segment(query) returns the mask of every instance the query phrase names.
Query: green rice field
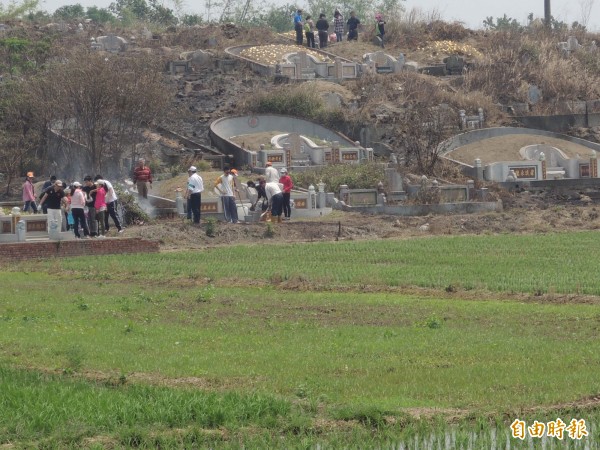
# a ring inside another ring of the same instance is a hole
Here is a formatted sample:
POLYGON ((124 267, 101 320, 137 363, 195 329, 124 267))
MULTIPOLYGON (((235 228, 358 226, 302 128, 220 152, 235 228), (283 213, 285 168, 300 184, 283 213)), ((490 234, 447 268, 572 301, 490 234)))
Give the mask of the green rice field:
POLYGON ((0 448, 559 448, 598 448, 600 440, 600 340, 599 233, 584 232, 563 234, 439 237, 404 240, 228 246, 195 251, 10 262, 0 262, 0 448), (563 440, 552 435, 513 437, 513 421, 553 423, 559 418, 565 423, 563 440))

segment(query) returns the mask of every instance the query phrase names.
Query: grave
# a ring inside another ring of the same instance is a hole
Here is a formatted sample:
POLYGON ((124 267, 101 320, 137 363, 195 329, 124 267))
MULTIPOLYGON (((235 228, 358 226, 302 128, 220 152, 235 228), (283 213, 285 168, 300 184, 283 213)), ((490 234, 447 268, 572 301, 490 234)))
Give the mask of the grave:
POLYGON ((463 72, 466 66, 465 62, 463 58, 457 55, 452 55, 443 59, 446 66, 446 70, 449 75, 461 75, 463 72))

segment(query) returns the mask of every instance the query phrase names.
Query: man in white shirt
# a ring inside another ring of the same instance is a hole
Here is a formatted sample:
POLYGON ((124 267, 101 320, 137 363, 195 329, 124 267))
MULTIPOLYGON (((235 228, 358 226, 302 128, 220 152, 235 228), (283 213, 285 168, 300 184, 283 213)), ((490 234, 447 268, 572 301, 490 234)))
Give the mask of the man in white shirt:
POLYGON ((107 213, 103 216, 105 216, 105 232, 108 232, 109 228, 109 216, 113 219, 114 223, 117 227, 118 233, 122 233, 123 231, 117 212, 117 195, 112 184, 101 175, 96 175, 93 181, 103 180, 104 184, 106 187, 106 197, 107 213))
POLYGON ((224 173, 216 179, 215 186, 220 193, 226 222, 231 223, 238 223, 237 205, 236 205, 234 193, 234 182, 233 175, 231 175, 229 167, 225 166, 223 169, 224 173))
POLYGON ((281 188, 278 182, 267 182, 265 186, 265 190, 271 211, 272 219, 276 218, 277 222, 281 223, 281 217, 283 205, 283 193, 281 188))
POLYGON ((278 182, 280 177, 280 176, 277 170, 273 166, 272 168, 272 164, 269 160, 266 164, 265 175, 266 181, 267 183, 272 182, 278 182))
POLYGON ((197 173, 197 169, 195 166, 191 166, 188 170, 189 177, 187 182, 186 199, 190 199, 188 204, 191 210, 193 217, 193 223, 200 224, 201 206, 201 193, 204 189, 203 184, 203 180, 197 173))

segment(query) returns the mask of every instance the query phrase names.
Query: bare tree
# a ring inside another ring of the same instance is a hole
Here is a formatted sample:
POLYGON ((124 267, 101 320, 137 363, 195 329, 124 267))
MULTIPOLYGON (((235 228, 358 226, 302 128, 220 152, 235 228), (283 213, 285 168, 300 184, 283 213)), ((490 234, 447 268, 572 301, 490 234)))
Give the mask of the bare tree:
POLYGON ((588 25, 593 7, 595 2, 595 0, 580 0, 579 2, 581 13, 581 19, 580 23, 585 27, 588 25))
POLYGON ((404 161, 406 166, 414 167, 420 174, 434 175, 437 163, 444 150, 443 143, 456 129, 456 116, 448 107, 432 107, 416 104, 407 109, 404 117, 402 146, 404 150, 404 161))
MULTIPOLYGON (((163 66, 160 61, 154 60, 147 55, 128 56, 93 53, 79 51, 70 55, 66 62, 53 65, 37 85, 38 92, 45 100, 42 116, 45 120, 41 125, 50 126, 60 135, 64 143, 72 142, 79 153, 84 149, 90 170, 97 173, 103 170, 109 161, 114 164, 119 161, 126 149, 134 146, 137 132, 143 125, 152 123, 168 105, 170 90, 163 81, 163 66)), ((61 150, 69 152, 69 145, 62 145, 61 150)))

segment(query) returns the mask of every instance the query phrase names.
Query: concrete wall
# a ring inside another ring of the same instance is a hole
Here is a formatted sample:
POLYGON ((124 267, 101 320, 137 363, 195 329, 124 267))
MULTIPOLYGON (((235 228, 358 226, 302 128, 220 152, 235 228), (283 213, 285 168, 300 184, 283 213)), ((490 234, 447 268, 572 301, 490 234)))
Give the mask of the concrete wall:
POLYGON ((134 238, 110 238, 102 240, 97 240, 49 241, 40 242, 8 243, 0 244, 0 254, 3 261, 29 259, 43 259, 55 257, 92 256, 110 254, 145 253, 157 253, 159 250, 159 245, 157 241, 152 241, 134 238))
MULTIPOLYGON (((296 133, 314 137, 332 142, 339 141, 341 146, 354 147, 354 142, 347 137, 315 123, 302 119, 278 115, 256 115, 254 116, 245 116, 224 118, 214 121, 210 126, 209 134, 212 144, 225 154, 233 155, 235 167, 242 167, 251 164, 251 157, 249 152, 229 140, 230 137, 239 135, 271 131, 279 131, 289 133, 296 133)), ((255 151, 259 149, 248 149, 255 151)))
POLYGON ((441 145, 444 150, 442 154, 446 155, 456 148, 486 139, 494 137, 509 135, 513 134, 534 135, 557 138, 578 144, 600 152, 600 144, 593 143, 589 141, 574 137, 554 132, 527 128, 507 127, 498 127, 496 128, 488 128, 475 130, 457 135, 445 141, 441 145))

